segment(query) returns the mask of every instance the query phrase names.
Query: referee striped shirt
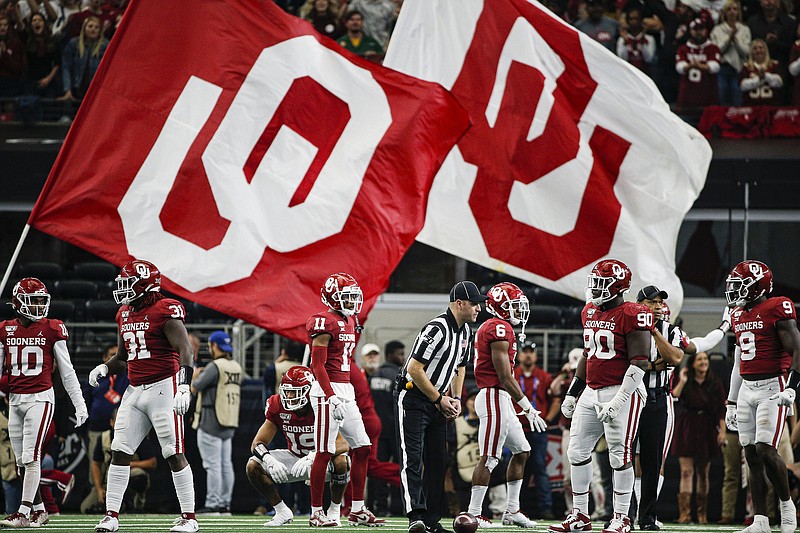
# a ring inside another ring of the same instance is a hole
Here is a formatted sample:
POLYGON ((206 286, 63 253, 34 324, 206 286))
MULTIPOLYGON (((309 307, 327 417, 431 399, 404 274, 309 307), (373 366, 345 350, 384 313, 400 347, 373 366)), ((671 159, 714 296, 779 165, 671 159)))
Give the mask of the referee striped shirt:
POLYGON ((412 358, 421 362, 424 366, 426 374, 433 385, 443 394, 448 390, 455 375, 460 367, 466 366, 469 362, 472 351, 472 333, 468 325, 464 324, 459 328, 453 314, 448 307, 446 312, 436 317, 426 324, 418 335, 410 352, 410 356, 401 370, 403 376, 410 382, 411 378, 407 371, 408 361, 412 358))
MULTIPOLYGON (((685 336, 684 332, 677 326, 663 320, 658 320, 655 326, 669 343, 683 350, 684 346, 683 340, 685 336)), ((644 383, 648 389, 657 389, 667 387, 672 369, 668 368, 660 371, 653 370, 645 372, 644 383)), ((659 355, 654 345, 651 354, 651 362, 655 362, 659 355)))

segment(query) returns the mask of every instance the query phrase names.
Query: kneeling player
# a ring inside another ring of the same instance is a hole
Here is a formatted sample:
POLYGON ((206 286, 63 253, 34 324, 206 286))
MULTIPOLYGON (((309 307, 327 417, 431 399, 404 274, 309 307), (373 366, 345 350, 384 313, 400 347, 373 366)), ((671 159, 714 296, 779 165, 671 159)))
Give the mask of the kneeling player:
MULTIPOLYGON (((248 462, 246 472, 251 483, 275 509, 275 516, 264 526, 279 526, 292 522, 294 514, 282 500, 274 484, 308 481, 314 457, 314 414, 309 402, 309 393, 313 379, 310 369, 304 366, 294 366, 283 375, 278 395, 274 395, 268 399, 265 414, 266 420, 259 429, 252 444, 253 455, 248 462), (279 427, 285 436, 288 450, 267 450, 279 427)), ((331 503, 325 520, 320 521, 316 515, 310 519, 311 527, 334 527, 340 525, 339 518, 341 500, 349 478, 349 458, 345 453, 349 447, 340 434, 336 442, 336 454, 329 463, 327 479, 331 484, 331 503)))

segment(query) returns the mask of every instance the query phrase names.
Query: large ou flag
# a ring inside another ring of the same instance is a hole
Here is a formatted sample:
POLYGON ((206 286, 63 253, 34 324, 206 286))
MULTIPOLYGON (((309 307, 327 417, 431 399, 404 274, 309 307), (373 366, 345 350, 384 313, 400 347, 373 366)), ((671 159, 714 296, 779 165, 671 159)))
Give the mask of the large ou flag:
POLYGON ((273 3, 253 0, 192 0, 190 7, 184 2, 132 2, 109 49, 30 218, 31 225, 121 265, 133 257, 153 261, 167 278, 166 288, 205 305, 297 339, 303 339, 306 317, 322 308, 318 291, 329 274, 343 270, 355 276, 365 293, 365 313, 387 284, 389 276, 422 227, 429 187, 446 154, 468 126, 468 115, 441 86, 394 72, 351 55, 334 42, 317 35, 310 25, 281 11, 273 3))
POLYGON ((703 187, 712 151, 702 136, 671 113, 651 80, 554 16, 537 2, 522 0, 405 0, 384 64, 399 71, 445 85, 469 112, 473 125, 445 160, 431 190, 425 226, 418 240, 453 254, 582 299, 590 266, 604 257, 620 258, 633 269, 635 286, 654 282, 669 292, 671 306, 679 308, 683 292, 674 271, 675 242, 681 221, 703 187))

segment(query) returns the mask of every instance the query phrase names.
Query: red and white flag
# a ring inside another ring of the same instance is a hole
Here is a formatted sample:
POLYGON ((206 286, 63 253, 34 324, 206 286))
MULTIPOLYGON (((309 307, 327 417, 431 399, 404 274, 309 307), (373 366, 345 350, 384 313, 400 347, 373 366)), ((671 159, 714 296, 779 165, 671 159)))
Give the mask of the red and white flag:
POLYGON ((167 290, 295 339, 305 339, 304 324, 308 316, 322 307, 318 291, 328 275, 343 270, 355 276, 365 293, 364 315, 388 284, 389 276, 422 227, 430 185, 445 156, 468 126, 467 112, 441 87, 364 61, 317 34, 310 25, 281 11, 271 2, 252 0, 194 0, 188 10, 184 2, 132 2, 77 116, 29 221, 34 228, 80 246, 120 266, 132 257, 152 260, 166 277, 167 290))
POLYGON ((634 272, 634 286, 654 283, 670 292, 670 306, 679 309, 683 291, 675 272, 675 245, 680 224, 704 185, 712 150, 702 136, 672 113, 651 80, 531 0, 405 0, 384 64, 412 76, 443 84, 469 112, 473 126, 455 146, 436 177, 429 200, 425 226, 417 240, 466 259, 582 299, 588 271, 595 262, 608 256, 624 260, 634 272))

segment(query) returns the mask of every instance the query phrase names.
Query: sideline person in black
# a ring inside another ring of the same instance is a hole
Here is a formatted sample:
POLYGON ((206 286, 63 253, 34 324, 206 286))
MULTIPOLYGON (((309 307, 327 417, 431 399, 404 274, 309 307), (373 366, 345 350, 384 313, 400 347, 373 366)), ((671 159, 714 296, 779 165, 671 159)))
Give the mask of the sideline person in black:
POLYGON ((460 396, 472 348, 472 333, 468 323, 474 323, 480 310, 480 304, 487 300, 472 281, 460 281, 451 290, 447 311, 428 322, 417 336, 409 356, 399 374, 395 391, 398 446, 401 462, 401 492, 409 522, 408 533, 446 533, 439 521, 441 516, 446 465, 446 420, 456 418, 461 412, 460 396))

